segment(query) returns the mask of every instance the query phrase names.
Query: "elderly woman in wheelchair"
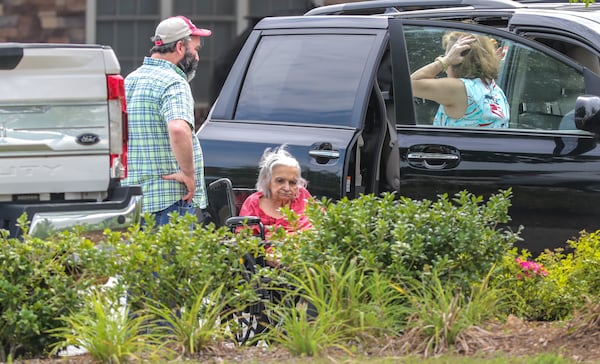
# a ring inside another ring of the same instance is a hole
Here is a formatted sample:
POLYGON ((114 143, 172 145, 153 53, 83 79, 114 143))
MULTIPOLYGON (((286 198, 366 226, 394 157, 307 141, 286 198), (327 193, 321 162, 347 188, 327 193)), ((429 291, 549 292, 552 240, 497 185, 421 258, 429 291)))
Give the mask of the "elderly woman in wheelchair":
MULTIPOLYGON (((258 266, 272 268, 281 266, 270 242, 277 230, 282 229, 288 234, 294 234, 304 230, 311 229, 312 225, 305 214, 308 202, 312 197, 306 188, 306 180, 302 178, 300 166, 297 160, 286 150, 287 146, 283 145, 273 149, 269 148, 265 150, 259 163, 259 174, 256 184, 256 192, 247 197, 240 210, 239 216, 227 218, 226 225, 235 231, 245 228, 253 229, 254 235, 260 236, 264 244, 264 256, 253 256, 250 252, 242 258, 248 274, 255 274, 258 266), (297 218, 290 222, 286 215, 287 210, 294 212, 297 218)), ((240 343, 246 342, 256 335, 266 331, 271 324, 269 316, 265 312, 265 306, 262 301, 249 306, 238 319, 239 323, 242 328, 237 337, 240 343)), ((272 302, 280 302, 282 297, 277 293, 277 289, 270 289, 268 284, 257 288, 257 292, 262 299, 272 302)), ((269 280, 261 276, 260 281, 269 280)))
POLYGON ((252 194, 244 201, 238 218, 229 220, 229 225, 239 225, 244 222, 266 241, 265 249, 268 263, 273 266, 279 266, 278 260, 273 256, 272 248, 268 243, 274 231, 279 228, 283 229, 289 234, 312 228, 312 225, 305 214, 306 207, 312 196, 306 188, 307 182, 301 175, 300 163, 286 150, 286 145, 271 149, 267 147, 259 163, 259 174, 256 184, 256 192, 252 194), (283 210, 286 206, 298 216, 297 220, 289 222, 283 210), (264 228, 261 232, 261 223, 264 228))

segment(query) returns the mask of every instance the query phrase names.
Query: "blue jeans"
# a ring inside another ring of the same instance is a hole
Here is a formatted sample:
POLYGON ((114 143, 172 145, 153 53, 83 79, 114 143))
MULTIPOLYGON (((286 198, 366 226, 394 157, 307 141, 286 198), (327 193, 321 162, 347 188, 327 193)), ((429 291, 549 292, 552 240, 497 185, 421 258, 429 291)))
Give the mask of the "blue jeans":
POLYGON ((179 216, 183 216, 187 213, 194 215, 195 209, 193 205, 182 200, 180 200, 175 203, 167 208, 163 210, 153 213, 155 217, 155 223, 157 227, 168 224, 169 220, 169 214, 175 210, 179 216))

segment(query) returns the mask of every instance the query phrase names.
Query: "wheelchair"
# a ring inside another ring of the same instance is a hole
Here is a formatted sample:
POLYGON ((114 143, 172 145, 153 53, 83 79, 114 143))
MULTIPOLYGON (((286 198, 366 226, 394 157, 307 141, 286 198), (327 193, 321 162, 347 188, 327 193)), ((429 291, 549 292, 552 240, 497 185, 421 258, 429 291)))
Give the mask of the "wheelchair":
MULTIPOLYGON (((247 282, 252 282, 258 299, 250 303, 242 310, 238 312, 234 312, 231 318, 236 321, 238 331, 234 332, 236 341, 241 345, 249 343, 255 343, 259 335, 267 333, 270 328, 275 324, 268 312, 267 304, 277 304, 280 300, 280 295, 270 287, 271 279, 264 276, 257 276, 260 268, 270 268, 266 261, 264 256, 247 253, 242 256, 241 261, 244 267, 243 274, 243 280, 247 282)), ((260 237, 263 242, 265 240, 264 227, 258 217, 252 216, 235 216, 227 219, 225 223, 232 232, 243 226, 258 226, 260 230, 260 237)))
MULTIPOLYGON (((256 342, 257 336, 267 332, 274 324, 267 311, 267 303, 277 303, 280 299, 280 295, 270 288, 270 279, 266 277, 255 277, 259 269, 269 267, 264 257, 260 255, 256 256, 248 252, 239 259, 243 264, 242 280, 254 283, 258 300, 250 303, 240 310, 233 310, 226 315, 225 320, 233 322, 235 329, 233 333, 238 344, 242 345, 256 342)), ((219 178, 207 186, 208 207, 199 218, 205 221, 214 223, 217 227, 225 226, 234 233, 242 226, 258 226, 260 240, 265 241, 265 229, 259 218, 254 216, 236 216, 238 210, 231 181, 227 178, 219 178), (203 214, 208 213, 208 220, 203 214)), ((239 205, 244 201, 238 201, 239 205)))
MULTIPOLYGON (((287 294, 289 288, 279 283, 275 284, 269 277, 260 275, 261 268, 274 269, 268 262, 265 255, 246 253, 240 258, 243 264, 242 279, 253 284, 258 299, 246 305, 240 310, 233 310, 226 315, 225 320, 235 323, 233 333, 238 344, 254 344, 270 330, 278 325, 269 309, 275 305, 286 305, 293 306, 302 301, 299 296, 287 294)), ((231 181, 226 178, 220 178, 208 185, 208 196, 209 204, 208 213, 212 216, 211 220, 217 227, 226 226, 233 233, 237 232, 240 227, 258 227, 258 236, 265 245, 265 228, 258 216, 237 216, 237 205, 241 206, 244 201, 236 201, 231 181)), ((316 309, 312 303, 305 302, 308 306, 309 319, 316 317, 316 309)), ((251 191, 247 190, 243 191, 249 195, 251 191)))

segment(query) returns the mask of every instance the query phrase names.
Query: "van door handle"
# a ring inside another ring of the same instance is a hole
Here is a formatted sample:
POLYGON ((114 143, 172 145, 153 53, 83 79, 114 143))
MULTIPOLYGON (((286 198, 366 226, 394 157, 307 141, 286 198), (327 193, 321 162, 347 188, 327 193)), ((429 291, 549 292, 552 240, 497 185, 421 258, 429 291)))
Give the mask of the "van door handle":
POLYGON ((450 162, 458 160, 460 158, 456 155, 452 154, 437 153, 421 152, 412 152, 407 155, 409 160, 432 160, 450 162))
POLYGON ((339 157, 339 151, 335 150, 309 150, 309 155, 314 158, 336 159, 340 158, 339 157))
POLYGON ((318 142, 311 145, 308 153, 310 157, 314 158, 318 164, 327 164, 330 160, 339 159, 340 155, 339 151, 333 149, 332 143, 328 142, 318 142))
POLYGON ((407 154, 407 158, 410 164, 420 167, 430 169, 444 169, 457 164, 460 160, 460 156, 456 154, 450 154, 434 152, 410 152, 407 154))

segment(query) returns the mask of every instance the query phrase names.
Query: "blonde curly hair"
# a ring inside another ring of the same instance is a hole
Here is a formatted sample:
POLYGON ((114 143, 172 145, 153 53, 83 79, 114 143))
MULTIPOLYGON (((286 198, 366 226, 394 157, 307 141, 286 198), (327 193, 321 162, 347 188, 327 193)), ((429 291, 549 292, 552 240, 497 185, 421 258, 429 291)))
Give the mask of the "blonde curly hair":
POLYGON ((497 53, 497 42, 493 39, 487 36, 454 31, 445 33, 442 39, 442 47, 447 51, 461 36, 468 35, 472 35, 476 40, 470 44, 470 50, 464 57, 464 61, 460 64, 451 66, 455 77, 471 79, 480 78, 488 82, 498 77, 500 59, 497 53))

